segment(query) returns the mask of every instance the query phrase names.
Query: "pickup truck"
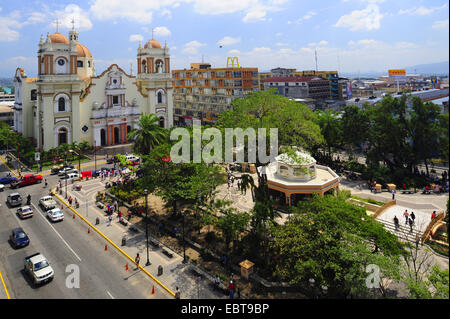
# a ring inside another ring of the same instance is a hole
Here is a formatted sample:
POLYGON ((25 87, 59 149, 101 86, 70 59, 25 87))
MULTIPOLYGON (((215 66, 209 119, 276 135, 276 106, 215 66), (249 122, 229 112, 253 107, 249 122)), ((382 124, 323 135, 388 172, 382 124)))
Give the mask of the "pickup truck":
POLYGON ((25 258, 24 267, 24 272, 28 274, 36 285, 44 283, 52 280, 54 276, 54 271, 48 262, 44 255, 38 252, 25 258))
POLYGON ((45 211, 55 208, 56 208, 57 204, 55 200, 54 200, 52 196, 45 196, 41 198, 40 197, 39 203, 45 211))
POLYGON ((38 175, 29 174, 25 175, 18 181, 11 182, 11 188, 21 187, 37 183, 41 183, 43 178, 42 175, 38 175))

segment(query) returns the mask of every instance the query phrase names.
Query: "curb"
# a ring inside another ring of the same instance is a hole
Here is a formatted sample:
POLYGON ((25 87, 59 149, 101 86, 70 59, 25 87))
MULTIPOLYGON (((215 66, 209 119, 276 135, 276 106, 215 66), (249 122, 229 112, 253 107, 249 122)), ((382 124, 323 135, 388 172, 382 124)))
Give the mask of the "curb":
MULTIPOLYGON (((100 231, 80 214, 73 208, 63 199, 54 191, 56 189, 52 189, 51 192, 56 198, 71 210, 90 227, 94 230, 109 243, 127 258, 134 264, 136 262, 131 257, 113 242, 100 231)), ((138 265, 139 270, 140 269, 158 284, 174 297, 175 297, 175 293, 173 292, 163 284, 156 278, 150 273, 140 265, 138 265)))

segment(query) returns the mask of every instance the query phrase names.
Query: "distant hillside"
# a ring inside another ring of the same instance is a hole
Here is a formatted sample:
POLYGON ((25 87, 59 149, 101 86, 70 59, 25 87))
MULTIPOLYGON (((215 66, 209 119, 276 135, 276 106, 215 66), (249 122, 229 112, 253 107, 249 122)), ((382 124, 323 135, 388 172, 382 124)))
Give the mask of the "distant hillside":
POLYGON ((448 75, 449 73, 449 61, 445 61, 447 62, 443 62, 428 64, 423 64, 414 66, 406 67, 407 74, 415 74, 413 73, 428 75, 448 75))
POLYGON ((0 78, 0 86, 6 86, 4 87, 12 86, 14 85, 13 80, 13 78, 0 78))

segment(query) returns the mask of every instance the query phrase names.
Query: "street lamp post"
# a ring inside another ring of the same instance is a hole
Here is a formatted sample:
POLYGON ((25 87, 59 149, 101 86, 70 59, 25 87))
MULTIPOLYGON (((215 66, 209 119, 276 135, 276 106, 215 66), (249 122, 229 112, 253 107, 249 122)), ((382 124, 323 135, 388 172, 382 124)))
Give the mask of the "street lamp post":
MULTIPOLYGON (((63 167, 65 176, 65 196, 66 200, 68 198, 67 193, 67 152, 65 155, 65 164, 64 166, 66 167, 63 167)), ((73 150, 69 150, 70 153, 73 150)))
POLYGON ((151 264, 149 260, 149 246, 148 229, 148 190, 146 189, 144 189, 145 199, 146 221, 146 243, 147 255, 147 259, 146 266, 152 265, 151 264))
POLYGON ((96 146, 96 142, 94 139, 94 171, 96 171, 96 149, 97 151, 96 146))
POLYGON ((183 239, 182 237, 183 245, 183 263, 185 263, 187 262, 186 258, 185 247, 185 215, 187 211, 186 210, 182 210, 184 211, 181 211, 182 215, 182 223, 183 239))

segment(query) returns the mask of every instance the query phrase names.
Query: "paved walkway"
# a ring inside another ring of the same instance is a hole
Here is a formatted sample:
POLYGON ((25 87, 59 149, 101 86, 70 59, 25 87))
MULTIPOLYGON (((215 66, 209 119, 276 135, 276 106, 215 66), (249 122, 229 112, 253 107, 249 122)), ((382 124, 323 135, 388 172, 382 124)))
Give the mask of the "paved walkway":
MULTIPOLYGON (((96 206, 95 196, 99 190, 104 190, 105 182, 98 179, 89 179, 91 180, 75 183, 82 185, 81 191, 72 190, 72 186, 68 188, 68 197, 71 196, 79 201, 80 206, 76 211, 91 223, 108 238, 118 246, 127 254, 134 259, 139 252, 140 257, 140 265, 143 267, 173 292, 179 287, 182 299, 189 298, 193 299, 200 298, 209 299, 226 298, 226 296, 213 290, 209 278, 202 277, 199 281, 193 269, 196 268, 191 264, 184 264, 182 256, 161 244, 159 248, 155 248, 153 245, 149 244, 149 260, 151 265, 145 266, 147 260, 146 237, 145 230, 136 225, 130 224, 127 227, 121 224, 118 219, 117 214, 113 214, 113 219, 110 225, 108 218, 103 210, 96 206), (168 252, 174 254, 171 259, 163 253, 163 247, 168 252), (158 267, 163 266, 163 274, 158 276, 158 267), (122 247, 122 239, 126 237, 126 245, 122 247), (95 225, 97 217, 99 220, 99 224, 95 225)), ((136 270, 136 266, 124 258, 124 271, 127 261, 129 266, 130 276, 136 270)), ((157 238, 149 234, 149 241, 154 240, 158 242, 157 238)), ((155 285, 155 289, 164 289, 159 286, 155 285)), ((91 229, 91 236, 94 232, 91 229)), ((112 246, 108 249, 115 249, 112 246)), ((65 212, 70 212, 66 208, 65 212)), ((63 190, 62 197, 65 195, 63 190)))

